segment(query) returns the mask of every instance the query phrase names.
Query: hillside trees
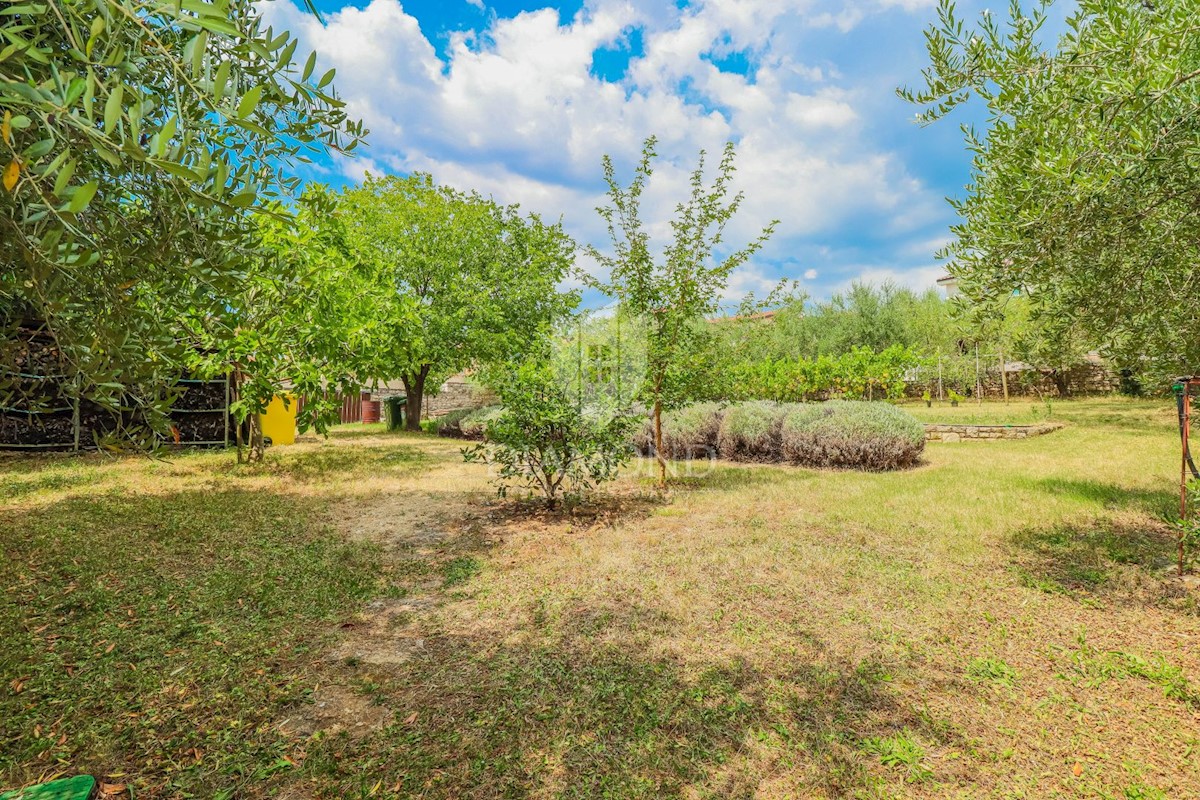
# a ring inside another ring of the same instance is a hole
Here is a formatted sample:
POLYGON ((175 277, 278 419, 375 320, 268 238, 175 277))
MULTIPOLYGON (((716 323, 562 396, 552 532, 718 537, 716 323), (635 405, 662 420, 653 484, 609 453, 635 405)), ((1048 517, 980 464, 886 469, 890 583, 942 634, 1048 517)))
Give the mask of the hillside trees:
POLYGON ((596 209, 606 224, 612 246, 608 253, 590 245, 587 252, 608 272, 606 281, 593 280, 592 284, 618 300, 623 311, 642 320, 645 332, 647 375, 641 391, 653 409, 656 454, 660 488, 666 485, 666 461, 662 451, 662 411, 688 401, 705 360, 703 342, 712 335, 703 318, 713 313, 733 271, 757 252, 772 234, 776 223, 770 222, 755 239, 738 250, 725 250, 725 229, 738 210, 744 197, 740 192, 730 197, 735 151, 732 142, 726 145, 711 185, 704 182, 705 153, 701 150, 698 167, 690 174, 688 198, 678 204, 670 222, 671 238, 657 258, 652 252, 651 237, 641 216, 641 197, 653 173, 656 139, 651 136, 644 144, 641 157, 628 188, 618 183, 614 164, 607 154, 602 161, 610 204, 596 209))
POLYGON ((359 186, 345 190, 341 202, 351 256, 364 276, 374 321, 369 358, 362 368, 363 379, 402 379, 407 395, 406 428, 418 431, 424 394, 453 374, 479 364, 514 359, 539 347, 553 324, 579 302, 576 293, 559 293, 558 286, 571 269, 575 246, 559 224, 549 225, 535 215, 522 216, 516 206, 501 206, 474 193, 466 193, 436 184, 428 174, 368 178, 359 186))
POLYGON ((1066 19, 1066 32, 1052 45, 1045 44, 1050 2, 1039 3, 1029 12, 1014 2, 1005 20, 985 13, 976 25, 965 23, 950 0, 941 0, 937 23, 926 32, 930 62, 921 87, 900 94, 923 108, 918 120, 929 124, 966 102, 982 102, 989 119, 985 133, 966 128, 966 142, 974 157, 969 193, 953 203, 961 219, 946 255, 964 293, 976 303, 994 304, 1018 290, 1029 299, 1049 332, 1075 330, 1100 342, 1125 365, 1160 375, 1193 371, 1200 360, 1200 337, 1195 336, 1200 245, 1200 31, 1194 23, 1195 4, 1186 0, 1082 0, 1066 19))
POLYGON ((33 321, 52 332, 74 391, 115 407, 133 386, 175 378, 194 352, 183 334, 183 321, 217 317, 243 289, 247 266, 258 244, 252 216, 291 194, 298 184, 289 167, 322 151, 352 151, 364 130, 345 113, 330 86, 333 73, 315 74, 315 56, 297 58, 297 40, 265 27, 252 0, 170 3, 137 0, 86 0, 67 4, 35 1, 6 9, 0 36, 0 282, 1 365, 0 396, 11 390, 11 355, 19 346, 17 330, 33 321))

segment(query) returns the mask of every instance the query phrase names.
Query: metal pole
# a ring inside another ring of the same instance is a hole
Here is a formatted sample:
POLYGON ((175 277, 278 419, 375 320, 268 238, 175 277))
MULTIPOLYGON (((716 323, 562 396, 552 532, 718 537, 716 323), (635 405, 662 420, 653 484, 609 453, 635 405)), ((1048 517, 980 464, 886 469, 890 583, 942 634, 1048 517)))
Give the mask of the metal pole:
POLYGON ((1009 394, 1006 369, 1006 363, 1002 349, 999 354, 1000 370, 1004 402, 1007 404, 1009 401, 1009 394))
POLYGON ((80 429, 81 425, 80 414, 80 391, 79 387, 80 381, 77 373, 75 381, 75 389, 73 401, 73 448, 74 452, 78 452, 80 448, 80 429))
POLYGON ((942 395, 942 349, 937 347, 937 401, 941 403, 943 398, 942 395))
POLYGON ((619 409, 621 405, 621 374, 623 370, 623 365, 621 355, 621 322, 620 318, 621 312, 621 307, 618 303, 616 314, 616 385, 617 405, 619 409))
POLYGON ((977 341, 975 348, 976 350, 976 374, 975 389, 977 404, 982 404, 982 387, 980 373, 980 362, 979 345, 977 341))

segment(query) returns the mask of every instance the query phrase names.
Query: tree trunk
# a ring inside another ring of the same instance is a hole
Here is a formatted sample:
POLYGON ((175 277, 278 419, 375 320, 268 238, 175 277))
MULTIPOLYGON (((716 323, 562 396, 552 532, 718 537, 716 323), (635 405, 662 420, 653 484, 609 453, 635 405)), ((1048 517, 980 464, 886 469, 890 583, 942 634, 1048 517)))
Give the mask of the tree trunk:
POLYGON ((430 369, 430 365, 422 365, 419 370, 414 373, 401 377, 406 391, 405 414, 405 430, 419 433, 426 378, 430 369))
MULTIPOLYGON (((243 426, 239 420, 236 426, 235 432, 237 452, 237 462, 239 465, 244 463, 244 447, 243 426)), ((234 374, 234 381, 233 400, 237 401, 240 397, 241 383, 241 371, 235 367, 234 374)))
POLYGON ((1068 371, 1063 369, 1056 369, 1052 371, 1052 378, 1059 396, 1063 398, 1070 397, 1070 387, 1068 371))
POLYGON ((259 418, 257 414, 251 413, 248 417, 249 428, 250 432, 250 460, 254 462, 263 462, 265 454, 265 444, 264 437, 259 418))
POLYGON ((655 440, 654 444, 659 474, 659 489, 665 491, 667 479, 666 468, 666 462, 662 446, 662 415, 661 398, 656 395, 654 406, 654 418, 655 440))

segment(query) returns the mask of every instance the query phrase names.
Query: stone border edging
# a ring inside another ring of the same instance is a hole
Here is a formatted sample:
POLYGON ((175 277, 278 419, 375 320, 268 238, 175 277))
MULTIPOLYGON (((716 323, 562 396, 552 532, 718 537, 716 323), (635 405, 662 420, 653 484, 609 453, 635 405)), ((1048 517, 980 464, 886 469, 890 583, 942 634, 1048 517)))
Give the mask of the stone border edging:
POLYGON ((1062 423, 1043 423, 1023 425, 987 425, 927 423, 925 427, 927 441, 956 442, 967 440, 975 440, 986 441, 1024 439, 1047 434, 1065 427, 1062 423))

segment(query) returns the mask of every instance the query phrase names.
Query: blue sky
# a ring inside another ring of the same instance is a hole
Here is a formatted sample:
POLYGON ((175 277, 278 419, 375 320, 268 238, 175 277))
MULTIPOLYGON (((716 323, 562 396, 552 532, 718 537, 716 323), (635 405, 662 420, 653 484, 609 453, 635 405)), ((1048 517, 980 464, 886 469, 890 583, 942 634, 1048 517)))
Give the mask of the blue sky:
MULTIPOLYGON (((727 299, 730 303, 749 290, 761 295, 781 279, 797 279, 813 297, 824 298, 857 279, 927 288, 941 272, 933 253, 947 238, 954 215, 943 198, 962 193, 970 165, 957 126, 958 119, 922 129, 911 122, 915 110, 894 96, 895 86, 916 81, 925 62, 923 29, 934 17, 934 0, 585 0, 550 6, 530 0, 363 0, 350 4, 321 0, 322 21, 300 11, 293 0, 273 0, 263 5, 270 22, 299 36, 304 47, 317 50, 323 67, 335 67, 340 95, 373 132, 359 157, 318 164, 309 177, 337 185, 360 179, 363 173, 429 171, 440 181, 558 219, 581 242, 605 243, 595 207, 604 200, 600 156, 611 153, 621 174, 628 175, 646 135, 658 135, 662 157, 646 200, 646 216, 660 235, 701 147, 714 154, 730 139, 738 145, 738 184, 747 198, 730 238, 747 241, 773 217, 781 220, 776 235, 762 253, 734 276, 727 299)), ((982 2, 959 3, 968 14, 984 9, 982 2)))

